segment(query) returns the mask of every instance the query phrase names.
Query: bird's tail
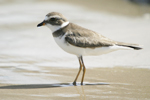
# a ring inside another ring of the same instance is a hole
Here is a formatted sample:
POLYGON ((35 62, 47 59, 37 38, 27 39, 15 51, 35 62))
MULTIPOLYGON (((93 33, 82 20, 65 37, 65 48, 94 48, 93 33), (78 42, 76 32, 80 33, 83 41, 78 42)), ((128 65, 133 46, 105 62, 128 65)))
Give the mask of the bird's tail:
POLYGON ((133 44, 120 42, 117 42, 117 45, 120 46, 127 47, 131 48, 135 50, 139 50, 143 48, 141 47, 137 44, 133 44))

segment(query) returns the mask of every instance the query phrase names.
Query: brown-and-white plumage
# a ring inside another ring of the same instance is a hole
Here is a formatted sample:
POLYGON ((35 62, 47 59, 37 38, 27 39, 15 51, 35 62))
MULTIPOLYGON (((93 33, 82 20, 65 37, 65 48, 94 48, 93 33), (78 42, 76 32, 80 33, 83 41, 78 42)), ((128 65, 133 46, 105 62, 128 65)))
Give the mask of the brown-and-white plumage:
POLYGON ((136 44, 132 44, 120 42, 115 41, 105 37, 91 30, 84 28, 73 23, 71 23, 61 14, 56 12, 52 12, 48 14, 47 14, 44 20, 44 21, 37 25, 39 26, 37 27, 45 25, 49 27, 51 30, 54 38, 56 42, 63 50, 67 52, 75 55, 78 57, 80 65, 80 68, 78 73, 73 83, 75 85, 76 85, 76 81, 83 67, 83 73, 82 77, 81 84, 83 84, 84 77, 86 69, 85 68, 82 56, 95 55, 100 55, 108 53, 113 51, 127 49, 131 49, 138 50, 143 49, 136 44))

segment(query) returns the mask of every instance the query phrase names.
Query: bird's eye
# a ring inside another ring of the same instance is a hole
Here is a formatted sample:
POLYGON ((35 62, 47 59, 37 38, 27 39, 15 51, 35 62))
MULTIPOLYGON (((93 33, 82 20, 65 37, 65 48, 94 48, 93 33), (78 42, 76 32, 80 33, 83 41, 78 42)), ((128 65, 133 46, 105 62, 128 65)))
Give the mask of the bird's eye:
POLYGON ((56 18, 51 18, 50 21, 56 21, 56 18))

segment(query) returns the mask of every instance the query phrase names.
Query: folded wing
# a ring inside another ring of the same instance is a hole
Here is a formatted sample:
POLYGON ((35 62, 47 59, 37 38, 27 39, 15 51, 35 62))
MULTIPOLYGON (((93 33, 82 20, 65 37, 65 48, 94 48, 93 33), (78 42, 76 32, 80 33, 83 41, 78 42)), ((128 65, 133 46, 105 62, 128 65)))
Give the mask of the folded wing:
POLYGON ((72 45, 79 47, 86 48, 104 47, 107 47, 115 45, 126 47, 132 48, 136 50, 142 49, 142 48, 135 44, 131 44, 120 42, 114 41, 99 34, 93 31, 86 29, 74 24, 72 24, 68 27, 70 27, 68 31, 67 30, 67 34, 65 38, 66 42, 67 42, 72 45), (78 28, 73 28, 72 26, 76 27, 78 28), (76 30, 77 29, 79 30, 76 30))

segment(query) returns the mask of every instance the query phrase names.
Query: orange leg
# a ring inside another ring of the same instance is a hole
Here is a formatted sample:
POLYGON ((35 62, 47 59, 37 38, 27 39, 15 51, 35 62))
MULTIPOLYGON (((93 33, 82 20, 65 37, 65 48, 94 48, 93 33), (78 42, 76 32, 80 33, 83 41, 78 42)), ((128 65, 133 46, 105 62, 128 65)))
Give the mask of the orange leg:
POLYGON ((80 67, 77 75, 73 83, 73 85, 76 85, 76 82, 80 73, 82 69, 82 64, 81 57, 78 57, 80 65, 80 67))
POLYGON ((86 68, 85 68, 82 56, 81 56, 79 57, 78 57, 80 65, 80 67, 77 75, 73 83, 73 85, 76 85, 76 82, 80 73, 82 69, 83 66, 83 73, 81 83, 81 85, 83 85, 84 75, 85 77, 86 68))
POLYGON ((85 77, 86 68, 84 64, 82 56, 81 55, 81 60, 83 68, 83 73, 81 83, 81 85, 83 85, 84 75, 85 77))

